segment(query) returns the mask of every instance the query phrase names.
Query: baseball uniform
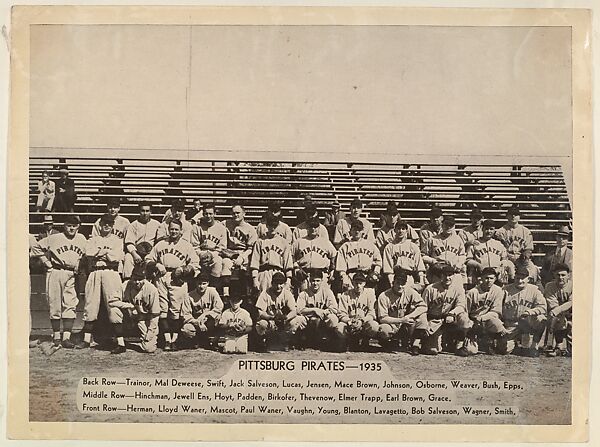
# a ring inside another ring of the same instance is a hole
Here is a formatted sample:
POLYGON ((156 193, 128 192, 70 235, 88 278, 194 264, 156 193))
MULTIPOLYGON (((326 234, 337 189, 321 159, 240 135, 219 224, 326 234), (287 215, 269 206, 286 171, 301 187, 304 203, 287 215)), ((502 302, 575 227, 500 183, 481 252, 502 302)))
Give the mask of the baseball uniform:
MULTIPOLYGON (((160 300, 158 290, 151 282, 144 280, 142 286, 138 289, 133 280, 128 280, 123 283, 123 301, 133 304, 135 308, 130 311, 133 320, 137 322, 137 326, 140 332, 141 340, 140 345, 143 351, 150 353, 156 352, 158 332, 158 323, 160 312, 160 300)), ((122 311, 118 308, 117 314, 122 311)))
POLYGON ((521 224, 517 224, 513 229, 509 224, 506 224, 497 230, 494 237, 504 244, 507 250, 508 255, 508 259, 514 262, 517 260, 523 250, 528 249, 534 250, 533 237, 530 230, 521 224))
MULTIPOLYGON (((293 237, 292 231, 288 225, 282 221, 280 221, 274 232, 275 234, 280 236, 290 245, 291 245, 293 237)), ((268 231, 264 220, 258 224, 256 228, 257 234, 259 239, 266 239, 268 231)))
MULTIPOLYGON (((125 238, 126 231, 130 224, 128 219, 120 215, 116 215, 114 219, 114 224, 112 230, 112 234, 116 235, 122 242, 125 238)), ((93 225, 91 233, 91 238, 95 237, 100 235, 100 229, 101 231, 100 222, 100 218, 95 221, 93 225)))
POLYGON ((98 314, 101 300, 102 298, 109 309, 108 303, 116 297, 120 299, 122 292, 122 284, 120 276, 118 272, 119 263, 123 260, 124 255, 123 250, 123 240, 113 233, 106 236, 97 235, 92 237, 87 241, 85 253, 87 257, 91 258, 91 272, 85 285, 85 302, 83 320, 86 322, 92 322, 96 321, 98 314))
POLYGON ((549 311, 553 311, 555 315, 554 317, 550 316, 551 320, 551 326, 553 330, 566 330, 572 318, 572 306, 573 302, 572 293, 572 282, 568 281, 562 289, 556 281, 552 281, 547 284, 544 293, 548 308, 549 311))
POLYGON ((46 284, 47 296, 50 314, 50 319, 72 319, 76 317, 75 311, 78 301, 75 285, 75 275, 79 267, 80 261, 85 252, 87 242, 85 237, 78 233, 70 240, 64 233, 57 233, 35 242, 31 248, 30 257, 41 256, 44 262, 49 261, 52 265, 46 276, 46 284))
POLYGON ((131 253, 140 242, 147 242, 153 246, 155 243, 158 230, 160 223, 154 219, 150 219, 147 223, 143 223, 136 219, 126 228, 124 241, 125 243, 125 253, 123 271, 123 278, 130 278, 135 264, 131 253))
MULTIPOLYGON (((227 238, 228 236, 227 248, 235 251, 238 253, 239 259, 234 260, 242 270, 247 270, 249 266, 249 261, 253 246, 257 242, 258 238, 257 232, 252 225, 245 221, 243 221, 239 224, 233 219, 227 219, 224 223, 227 230, 227 238)), ((230 259, 224 259, 223 275, 230 275, 233 267, 233 261, 230 259)))
POLYGON ((233 309, 229 308, 224 311, 221 316, 218 323, 219 328, 224 329, 242 324, 246 329, 251 328, 253 324, 252 319, 248 311, 240 307, 235 312, 233 309))
POLYGON ((471 224, 466 227, 461 229, 457 231, 457 233, 463 241, 466 248, 475 241, 483 237, 483 231, 482 226, 476 227, 471 224))
POLYGON ((400 331, 402 324, 398 323, 386 323, 382 320, 386 317, 402 318, 407 317, 414 319, 414 323, 409 326, 409 334, 416 329, 428 330, 427 307, 420 294, 410 287, 405 286, 401 288, 400 293, 397 293, 391 288, 381 293, 377 300, 377 318, 380 325, 379 327, 380 337, 384 341, 389 339, 400 331))
POLYGON ((326 238, 316 236, 311 238, 307 237, 298 239, 293 243, 291 251, 294 265, 305 270, 308 269, 320 269, 324 271, 328 271, 337 252, 329 240, 326 238))
MULTIPOLYGON (((340 220, 336 226, 333 242, 335 246, 339 246, 343 243, 351 240, 350 232, 351 222, 352 224, 351 217, 347 217, 340 220)), ((362 238, 366 239, 371 242, 375 244, 375 238, 372 224, 368 220, 364 218, 358 218, 363 224, 362 238)))
MULTIPOLYGON (((299 239, 304 238, 308 235, 308 224, 304 221, 295 227, 292 233, 292 243, 299 239)), ((323 224, 319 224, 317 231, 317 236, 329 240, 329 236, 328 232, 326 228, 323 224)))
POLYGON ((486 291, 479 285, 466 292, 466 309, 471 321, 471 327, 476 324, 480 324, 483 331, 492 334, 496 334, 504 331, 504 327, 501 320, 504 292, 501 288, 494 284, 490 289, 486 291))
MULTIPOLYGON (((381 227, 378 231, 375 239, 375 243, 378 248, 382 254, 385 248, 388 244, 393 243, 396 237, 396 231, 392 226, 391 228, 386 226, 387 227, 381 227)), ((415 243, 419 244, 419 236, 415 229, 411 226, 407 224, 407 239, 415 243)))
POLYGON ((181 313, 183 324, 181 331, 182 335, 188 338, 192 338, 196 336, 198 332, 203 332, 207 335, 214 331, 219 321, 224 305, 216 289, 212 287, 207 287, 203 293, 197 288, 185 296, 181 313))
POLYGON ((276 234, 273 238, 267 239, 260 239, 254 244, 250 262, 250 270, 252 271, 253 277, 257 276, 259 285, 259 291, 266 291, 271 285, 271 280, 273 275, 276 271, 280 271, 290 277, 293 264, 290 246, 285 239, 276 234))
MULTIPOLYGON (((200 224, 193 226, 191 243, 199 257, 206 252, 211 252, 213 263, 210 275, 217 278, 222 276, 223 268, 223 259, 220 252, 227 247, 227 228, 221 223, 215 220, 211 225, 202 220, 200 224)), ((229 273, 232 268, 229 263, 229 273)))
POLYGON ((183 305, 183 300, 187 292, 187 283, 183 282, 181 283, 172 281, 171 277, 173 272, 180 267, 191 266, 196 274, 199 269, 199 261, 198 256, 191 244, 181 237, 175 242, 168 239, 160 241, 156 244, 146 258, 146 261, 152 261, 165 267, 166 273, 155 281, 159 293, 161 309, 161 318, 179 319, 181 309, 183 305))
POLYGON ((359 332, 352 335, 360 337, 372 337, 377 335, 379 326, 376 320, 376 313, 375 309, 376 301, 374 289, 369 288, 364 288, 360 295, 356 289, 351 289, 343 293, 338 296, 338 313, 339 323, 335 331, 341 336, 348 335, 352 321, 356 320, 360 320, 362 325, 359 332))
MULTIPOLYGON (((157 230, 156 239, 157 242, 163 240, 168 239, 169 235, 168 227, 172 219, 164 220, 159 226, 157 230)), ((182 234, 182 239, 191 243, 192 238, 191 233, 192 235, 192 225, 189 221, 185 220, 181 220, 182 226, 181 230, 182 234)))
MULTIPOLYGON (((278 311, 287 317, 283 330, 290 334, 295 334, 298 329, 303 322, 303 318, 297 315, 297 310, 296 303, 292 294, 289 290, 284 287, 278 295, 273 288, 269 287, 268 289, 261 292, 256 303, 256 308, 260 311, 262 311, 274 316, 278 311), (291 319, 287 316, 291 314, 291 319)), ((261 336, 277 330, 275 320, 264 320, 259 318, 256 325, 256 332, 261 336)))
POLYGON ((425 272, 425 267, 419 247, 413 242, 408 239, 402 242, 390 243, 385 247, 383 255, 383 273, 387 275, 392 275, 396 266, 413 273, 408 279, 410 282, 406 284, 411 287, 411 282, 414 283, 415 279, 414 275, 420 272, 425 272))
POLYGON ((430 222, 425 222, 421 227, 419 231, 420 248, 423 253, 425 252, 427 241, 440 233, 443 230, 440 224, 436 229, 430 222))
POLYGON ((349 273, 357 271, 369 272, 376 266, 381 268, 382 264, 382 259, 379 251, 374 243, 365 239, 361 239, 357 241, 350 241, 343 244, 340 248, 337 255, 335 266, 336 271, 340 272, 349 273))
POLYGON ((338 325, 337 308, 338 307, 333 292, 327 288, 320 288, 315 293, 311 290, 307 290, 300 293, 296 302, 297 312, 302 321, 301 326, 306 327, 311 320, 316 323, 316 329, 319 330, 322 323, 328 328, 334 329, 338 325), (309 309, 319 309, 324 312, 324 319, 309 309))

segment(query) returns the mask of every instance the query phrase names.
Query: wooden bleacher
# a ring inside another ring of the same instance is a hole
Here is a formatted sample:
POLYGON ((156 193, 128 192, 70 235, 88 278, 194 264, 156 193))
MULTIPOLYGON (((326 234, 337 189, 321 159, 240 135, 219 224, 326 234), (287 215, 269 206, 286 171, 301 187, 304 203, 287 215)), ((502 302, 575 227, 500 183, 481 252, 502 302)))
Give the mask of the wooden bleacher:
MULTIPOLYGON (((293 226, 305 195, 310 194, 322 215, 334 199, 339 200, 346 212, 352 199, 359 197, 365 204, 364 213, 376 228, 389 200, 395 200, 400 206, 402 217, 418 229, 428 218, 428 211, 434 203, 456 217, 458 228, 467 225, 470 210, 477 204, 487 217, 503 224, 506 210, 515 204, 522 210, 521 223, 531 229, 535 243, 534 259, 538 260, 555 241, 554 233, 559 225, 570 225, 572 214, 561 166, 550 165, 522 166, 500 165, 420 165, 348 163, 298 163, 154 160, 35 157, 30 159, 29 176, 30 234, 38 234, 41 228, 42 214, 35 211, 37 182, 44 170, 49 171, 51 179, 58 179, 58 168, 67 167, 75 183, 78 199, 74 208, 82 221, 81 232, 88 237, 93 222, 106 211, 106 198, 117 197, 122 201, 121 214, 133 221, 137 215, 137 203, 141 200, 152 201, 154 217, 160 220, 173 199, 184 197, 190 205, 194 198, 216 203, 218 219, 228 218, 231 204, 237 201, 246 207, 246 220, 255 225, 265 212, 270 202, 279 201, 282 205, 283 220, 293 226)), ((32 310, 44 310, 43 290, 32 286, 32 310)), ((56 228, 63 222, 65 214, 53 212, 56 228)), ((32 284, 43 285, 41 278, 32 278, 32 284)), ((34 328, 39 326, 34 317, 34 328)))

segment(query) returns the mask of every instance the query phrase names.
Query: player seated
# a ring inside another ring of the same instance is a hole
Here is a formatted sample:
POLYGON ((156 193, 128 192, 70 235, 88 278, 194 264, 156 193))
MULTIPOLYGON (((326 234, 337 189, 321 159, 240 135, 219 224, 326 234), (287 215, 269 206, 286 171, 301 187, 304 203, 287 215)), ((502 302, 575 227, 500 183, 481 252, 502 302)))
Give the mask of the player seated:
POLYGON ((474 348, 472 353, 465 345, 470 344, 475 347, 480 347, 483 343, 487 345, 489 353, 494 353, 498 342, 498 339, 506 333, 504 326, 501 320, 504 293, 502 289, 494 283, 497 281, 497 271, 492 267, 484 267, 478 276, 478 285, 466 292, 466 301, 470 327, 466 335, 467 338, 462 348, 457 351, 457 355, 466 356, 477 352, 474 348))
POLYGON ((498 346, 498 352, 502 354, 509 354, 514 351, 526 356, 535 357, 539 355, 537 347, 545 328, 547 305, 545 299, 537 286, 528 283, 530 273, 525 269, 518 269, 515 273, 514 282, 504 287, 505 294, 502 315, 507 333, 500 340, 498 346), (520 341, 520 349, 515 351, 515 348, 520 341))
POLYGON ((115 297, 109 303, 108 309, 109 319, 113 325, 114 331, 117 335, 117 347, 111 352, 117 355, 126 351, 123 335, 122 323, 126 315, 135 323, 140 334, 140 348, 143 352, 150 353, 155 352, 157 347, 158 327, 160 312, 160 302, 158 290, 147 278, 147 272, 143 264, 138 264, 133 268, 130 279, 123 282, 123 289, 122 300, 115 297))
POLYGON ((548 340, 544 350, 547 355, 553 357, 563 355, 571 356, 572 307, 572 283, 569 277, 570 271, 569 266, 565 264, 557 264, 553 270, 554 280, 546 284, 545 290, 544 294, 548 305, 548 322, 547 326, 548 336, 548 340))
POLYGON ((229 303, 230 307, 224 311, 219 320, 217 329, 219 334, 218 345, 220 351, 224 353, 247 353, 248 349, 248 335, 251 331, 253 322, 249 313, 241 307, 242 301, 242 297, 236 293, 230 296, 229 303))
POLYGON ((452 282, 456 269, 448 264, 443 263, 437 268, 441 275, 441 279, 427 287, 422 295, 428 310, 427 315, 429 325, 426 339, 424 340, 422 352, 429 355, 435 355, 444 350, 456 352, 463 347, 466 332, 469 328, 470 322, 466 309, 466 301, 464 289, 461 285, 452 282))
POLYGON ((411 273, 397 266, 392 281, 392 287, 380 294, 377 300, 377 315, 380 326, 378 336, 380 343, 385 350, 391 351, 400 346, 405 347, 413 355, 419 355, 421 348, 421 340, 425 337, 428 328, 427 307, 420 294, 406 284, 411 273))
POLYGON ((329 339, 337 326, 339 321, 337 315, 337 304, 333 293, 330 288, 320 287, 323 280, 323 274, 319 269, 309 274, 307 290, 300 293, 297 302, 297 310, 298 316, 302 319, 298 333, 299 342, 296 346, 301 349, 307 346, 317 349, 321 348, 320 343, 324 337, 329 339))
POLYGON ((399 219, 395 225, 395 232, 394 239, 383 249, 383 273, 387 276, 390 286, 393 282, 394 278, 394 273, 398 267, 410 273, 407 279, 407 285, 418 291, 424 290, 425 276, 425 265, 422 258, 421 252, 417 244, 408 239, 408 234, 409 225, 404 221, 399 219))
POLYGON ((210 348, 210 337, 215 336, 215 331, 223 310, 223 303, 216 289, 209 286, 210 277, 208 273, 202 272, 196 278, 197 284, 196 288, 187 294, 184 298, 181 312, 182 326, 180 333, 183 340, 183 345, 190 345, 195 348, 199 347, 210 348))
POLYGON ((357 272, 352 279, 353 288, 339 295, 338 310, 339 323, 336 328, 336 335, 341 340, 339 348, 341 350, 349 349, 353 350, 368 349, 369 345, 370 339, 378 335, 379 325, 376 320, 375 306, 376 302, 375 293, 372 288, 366 288, 366 276, 361 272, 357 272))
POLYGON ((272 341, 278 341, 283 347, 285 351, 289 350, 289 340, 295 335, 304 318, 298 316, 296 310, 296 304, 293 296, 289 289, 284 287, 287 281, 285 275, 280 272, 275 272, 272 277, 271 286, 266 290, 260 293, 256 303, 256 307, 258 312, 258 320, 256 323, 256 332, 258 336, 258 350, 263 351, 267 350, 272 341))
POLYGON ((467 250, 466 261, 469 283, 474 286, 478 284, 478 279, 483 269, 490 267, 495 270, 497 277, 497 285, 504 285, 514 278, 514 264, 508 260, 506 248, 501 242, 493 238, 496 231, 496 223, 492 220, 485 220, 482 225, 482 236, 476 239, 472 240, 467 250))

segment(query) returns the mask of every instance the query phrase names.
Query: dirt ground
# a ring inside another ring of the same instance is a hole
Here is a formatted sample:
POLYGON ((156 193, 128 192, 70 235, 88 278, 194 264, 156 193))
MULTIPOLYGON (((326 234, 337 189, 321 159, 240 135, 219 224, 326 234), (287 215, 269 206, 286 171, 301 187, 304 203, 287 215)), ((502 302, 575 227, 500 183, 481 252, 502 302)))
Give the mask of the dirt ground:
MULTIPOLYGON (((485 419, 462 417, 461 423, 569 424, 571 408, 571 358, 525 358, 514 356, 491 356, 482 354, 466 358, 443 354, 433 357, 422 356, 412 357, 405 353, 325 353, 313 350, 276 352, 262 354, 250 353, 248 359, 275 359, 380 360, 386 363, 395 377, 402 380, 516 380, 525 382, 525 390, 514 392, 512 401, 498 397, 483 400, 481 395, 461 398, 461 404, 480 405, 513 405, 519 407, 519 416, 512 420, 493 416, 485 419)), ((239 356, 227 355, 201 350, 165 353, 160 350, 150 355, 132 351, 116 356, 105 350, 92 349, 83 351, 60 349, 51 356, 47 356, 35 347, 30 352, 30 421, 138 422, 224 422, 211 416, 184 415, 178 416, 166 415, 80 414, 76 405, 77 384, 84 375, 142 377, 218 378, 226 373, 239 356)), ((274 422, 265 416, 240 416, 235 420, 229 419, 225 422, 274 422)), ((313 420, 295 420, 292 416, 277 418, 277 423, 310 422, 331 423, 316 416, 313 420)), ((442 416, 434 421, 432 417, 425 419, 427 423, 457 423, 442 416)), ((402 418, 402 423, 418 423, 422 420, 417 415, 402 418)), ((390 417, 385 420, 370 421, 380 423, 399 423, 398 417, 390 417)), ((335 423, 346 422, 371 422, 365 421, 336 419, 335 423)))

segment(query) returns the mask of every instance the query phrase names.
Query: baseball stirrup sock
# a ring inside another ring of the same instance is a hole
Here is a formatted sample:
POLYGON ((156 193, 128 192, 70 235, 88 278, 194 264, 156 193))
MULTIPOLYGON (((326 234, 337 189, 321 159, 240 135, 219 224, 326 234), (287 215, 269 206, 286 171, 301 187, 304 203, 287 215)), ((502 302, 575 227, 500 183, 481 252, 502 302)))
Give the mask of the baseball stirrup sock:
POLYGON ((58 338, 60 338, 60 326, 61 320, 59 319, 52 319, 50 320, 52 329, 56 339, 56 335, 58 332, 58 338))

